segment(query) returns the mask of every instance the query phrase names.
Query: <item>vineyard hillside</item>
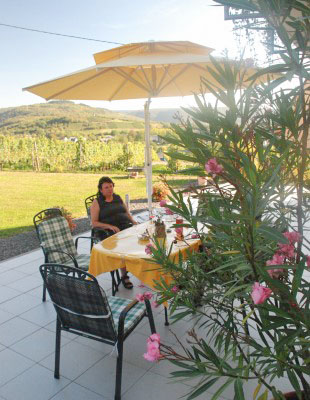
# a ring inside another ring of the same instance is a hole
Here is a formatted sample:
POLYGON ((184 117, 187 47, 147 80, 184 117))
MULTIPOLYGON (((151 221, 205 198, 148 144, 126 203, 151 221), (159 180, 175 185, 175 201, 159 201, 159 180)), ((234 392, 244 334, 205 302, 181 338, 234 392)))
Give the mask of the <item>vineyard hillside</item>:
MULTIPOLYGON (((151 108, 150 111, 150 116, 151 120, 155 122, 166 123, 176 123, 178 122, 176 118, 178 116, 182 116, 180 117, 187 119, 188 115, 185 111, 180 108, 171 108, 155 109, 151 108)), ((144 118, 144 111, 142 110, 119 110, 120 113, 137 117, 144 118)))
MULTIPOLYGON (((93 140, 108 135, 116 136, 120 133, 124 133, 137 134, 139 139, 143 139, 144 119, 134 116, 111 111, 106 109, 93 107, 83 104, 78 104, 68 101, 50 101, 50 102, 24 106, 5 108, 0 109, 0 135, 33 136, 44 136, 49 138, 60 139, 67 137, 83 137, 93 140)), ((160 123, 153 123, 151 129, 163 128, 160 123)))
MULTIPOLYGON (((164 109, 158 108, 150 108, 150 119, 154 122, 158 122, 167 124, 172 123, 178 123, 180 117, 185 120, 190 117, 185 110, 181 108, 162 108, 164 109)), ((144 110, 119 110, 120 113, 137 117, 144 118, 144 110)), ((226 109, 225 107, 218 107, 218 110, 223 113, 225 113, 226 109)), ((191 109, 193 107, 189 106, 187 108, 191 109)))

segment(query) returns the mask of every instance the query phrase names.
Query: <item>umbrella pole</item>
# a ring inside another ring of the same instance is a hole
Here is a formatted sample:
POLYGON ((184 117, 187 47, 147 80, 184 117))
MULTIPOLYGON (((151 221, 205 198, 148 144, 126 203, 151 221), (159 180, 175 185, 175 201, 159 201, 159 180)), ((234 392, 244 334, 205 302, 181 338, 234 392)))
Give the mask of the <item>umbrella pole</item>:
POLYGON ((152 158, 151 154, 150 131, 150 116, 149 111, 151 100, 149 97, 148 99, 145 103, 144 107, 145 121, 145 166, 146 182, 146 186, 147 198, 149 214, 151 215, 152 211, 152 158))

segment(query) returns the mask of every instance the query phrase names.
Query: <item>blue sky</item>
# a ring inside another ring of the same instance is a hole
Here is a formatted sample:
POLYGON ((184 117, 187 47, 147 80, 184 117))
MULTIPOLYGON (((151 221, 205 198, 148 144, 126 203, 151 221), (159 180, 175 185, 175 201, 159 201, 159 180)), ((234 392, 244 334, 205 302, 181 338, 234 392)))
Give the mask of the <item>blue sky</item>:
MULTIPOLYGON (((216 7, 212 0, 99 0, 55 0, 51 1, 33 0, 9 0, 1 3, 0 23, 13 25, 54 32, 99 39, 113 42, 126 43, 154 40, 187 40, 215 48, 218 54, 226 48, 230 49, 230 56, 236 56, 236 50, 232 30, 232 23, 224 20, 223 7, 216 7)), ((0 107, 7 107, 44 102, 40 97, 21 91, 24 87, 94 65, 92 54, 115 47, 117 44, 102 43, 49 35, 0 26, 0 107)), ((131 100, 129 101, 101 102, 90 102, 87 104, 114 109, 143 109, 144 100, 131 100)), ((171 107, 191 104, 191 98, 154 99, 151 107, 171 107)))

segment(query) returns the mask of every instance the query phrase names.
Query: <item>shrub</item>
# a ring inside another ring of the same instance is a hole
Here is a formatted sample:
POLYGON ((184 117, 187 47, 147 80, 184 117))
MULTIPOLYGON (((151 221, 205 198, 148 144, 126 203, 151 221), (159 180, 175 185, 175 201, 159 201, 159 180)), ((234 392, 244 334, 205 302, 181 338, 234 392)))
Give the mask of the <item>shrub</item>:
POLYGON ((76 227, 76 225, 73 221, 72 213, 65 208, 63 207, 55 206, 52 208, 56 208, 60 209, 65 219, 67 220, 70 231, 73 232, 76 227))
POLYGON ((170 193, 169 189, 164 183, 160 182, 153 185, 153 191, 152 195, 153 201, 158 201, 166 199, 169 193, 170 193))

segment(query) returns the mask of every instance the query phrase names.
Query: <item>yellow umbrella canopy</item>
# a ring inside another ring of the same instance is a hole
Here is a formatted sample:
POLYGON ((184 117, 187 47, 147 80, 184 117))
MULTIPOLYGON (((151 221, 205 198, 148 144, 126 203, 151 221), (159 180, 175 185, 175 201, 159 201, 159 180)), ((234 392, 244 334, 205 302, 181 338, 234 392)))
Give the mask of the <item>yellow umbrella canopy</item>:
MULTIPOLYGON (((152 165, 150 151, 149 124, 149 112, 150 98, 155 97, 180 96, 192 95, 194 93, 201 92, 201 76, 206 77, 211 85, 216 83, 207 68, 212 66, 209 55, 214 49, 187 41, 164 41, 160 42, 145 42, 128 44, 95 54, 94 57, 96 64, 89 68, 82 70, 48 81, 30 86, 23 89, 49 100, 53 99, 72 100, 116 100, 146 98, 148 99, 145 106, 145 169, 147 180, 148 205, 151 210, 152 185, 151 181, 152 173, 152 165)), ((257 68, 247 68, 239 62, 217 60, 223 67, 226 61, 235 66, 237 72, 243 74, 243 80, 257 72, 257 68)))
MULTIPOLYGON (((53 99, 72 100, 114 100, 191 95, 201 91, 201 76, 207 76, 211 83, 216 83, 205 67, 212 66, 209 55, 214 49, 186 41, 167 41, 165 42, 146 42, 130 44, 94 54, 96 65, 55 79, 24 88, 26 90, 49 100, 53 99)), ((247 78, 257 72, 256 68, 243 68, 247 78)), ((235 62, 237 69, 240 63, 235 62)), ((218 60, 222 65, 224 61, 218 60)), ((233 65, 233 61, 228 61, 233 65)))
POLYGON ((24 89, 40 96, 48 100, 53 99, 82 100, 116 100, 171 96, 184 96, 200 90, 200 76, 205 72, 204 64, 210 63, 208 55, 213 49, 193 43, 184 41, 148 42, 131 44, 94 54, 96 65, 58 78, 31 86, 24 89))

